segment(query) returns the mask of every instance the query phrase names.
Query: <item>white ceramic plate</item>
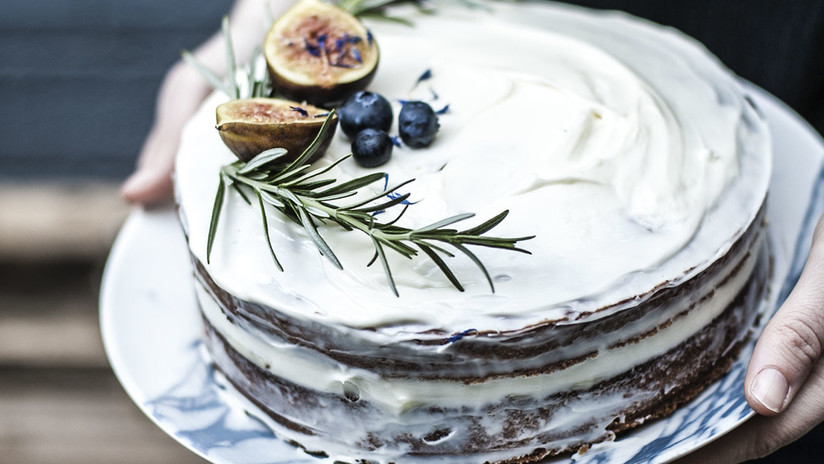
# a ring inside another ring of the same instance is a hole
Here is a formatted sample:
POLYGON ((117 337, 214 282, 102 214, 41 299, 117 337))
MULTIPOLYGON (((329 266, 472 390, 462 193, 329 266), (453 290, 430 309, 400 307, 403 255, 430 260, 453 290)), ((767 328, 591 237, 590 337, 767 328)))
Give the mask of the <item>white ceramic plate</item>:
MULTIPOLYGON (((187 247, 173 210, 147 212, 136 210, 124 225, 111 252, 104 275, 100 304, 101 329, 106 350, 117 377, 136 404, 161 428, 192 451, 215 463, 323 464, 325 460, 305 454, 276 437, 277 425, 239 394, 213 370, 200 346, 201 322, 195 299, 187 247)), ((816 132, 777 99, 748 84, 749 94, 772 128, 775 148, 775 166, 768 204, 769 227, 775 261, 770 298, 760 310, 770 315, 796 281, 808 249, 812 228, 824 208, 824 177, 821 172, 824 144, 816 132)), ((691 452, 735 428, 753 414, 743 396, 743 378, 754 339, 743 351, 729 374, 673 415, 628 433, 617 441, 598 445, 587 453, 555 461, 586 463, 664 463, 691 452)))

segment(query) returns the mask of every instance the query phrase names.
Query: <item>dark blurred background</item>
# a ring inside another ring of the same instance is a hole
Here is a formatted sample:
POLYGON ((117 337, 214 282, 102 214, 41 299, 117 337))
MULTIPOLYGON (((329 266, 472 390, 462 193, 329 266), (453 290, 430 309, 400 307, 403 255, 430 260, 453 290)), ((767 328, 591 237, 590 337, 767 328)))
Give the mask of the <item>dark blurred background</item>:
POLYGON ((181 50, 195 47, 219 28, 221 18, 230 8, 232 0, 150 0, 130 1, 100 0, 3 0, 0 16, 0 124, 0 175, 5 178, 82 177, 121 179, 132 169, 138 151, 151 123, 156 94, 163 74, 180 56, 181 50))
MULTIPOLYGON (((0 334, 0 463, 130 463, 203 462, 151 425, 126 396, 109 369, 98 335, 97 294, 102 264, 118 228, 130 209, 117 196, 117 186, 134 167, 136 156, 151 123, 157 91, 165 70, 178 59, 181 49, 191 49, 215 32, 232 2, 228 0, 142 0, 129 2, 112 0, 3 0, 0 10, 0 334)), ((824 0, 701 0, 679 1, 643 0, 570 0, 590 7, 618 9, 675 27, 700 40, 738 74, 778 96, 824 133, 824 0)), ((820 428, 799 443, 762 462, 820 462, 824 433, 820 428)))
MULTIPOLYGON (((180 50, 194 47, 218 28, 220 17, 229 9, 231 1, 142 0, 133 3, 108 0, 4 0, 0 20, 0 135, 0 178, 86 177, 121 179, 132 170, 137 152, 152 120, 155 96, 164 72, 179 56, 180 50)), ((678 28, 702 41, 739 75, 754 82, 785 101, 820 129, 824 124, 824 60, 820 51, 824 43, 824 1, 814 0, 711 1, 668 2, 657 0, 579 0, 571 2, 593 7, 621 9, 678 28)))

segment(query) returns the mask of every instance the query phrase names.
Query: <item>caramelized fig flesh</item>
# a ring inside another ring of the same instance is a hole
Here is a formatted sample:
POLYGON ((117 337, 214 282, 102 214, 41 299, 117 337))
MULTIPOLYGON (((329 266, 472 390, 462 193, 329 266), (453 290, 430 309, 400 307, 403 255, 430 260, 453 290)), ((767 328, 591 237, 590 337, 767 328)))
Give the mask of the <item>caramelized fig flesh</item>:
MULTIPOLYGON (((328 110, 309 105, 281 99, 263 98, 232 100, 217 107, 216 113, 217 121, 216 128, 227 147, 242 161, 248 161, 261 152, 273 148, 282 147, 289 152, 284 160, 294 160, 312 143, 329 114, 328 110)), ((334 129, 327 132, 311 162, 319 158, 328 147, 334 134, 334 129)), ((333 123, 337 123, 337 116, 333 115, 333 123)))
POLYGON ((379 60, 379 51, 377 43, 367 29, 352 15, 338 7, 315 0, 301 0, 274 23, 265 40, 264 53, 272 81, 278 92, 288 98, 321 106, 337 105, 354 93, 366 87, 374 76, 379 60))

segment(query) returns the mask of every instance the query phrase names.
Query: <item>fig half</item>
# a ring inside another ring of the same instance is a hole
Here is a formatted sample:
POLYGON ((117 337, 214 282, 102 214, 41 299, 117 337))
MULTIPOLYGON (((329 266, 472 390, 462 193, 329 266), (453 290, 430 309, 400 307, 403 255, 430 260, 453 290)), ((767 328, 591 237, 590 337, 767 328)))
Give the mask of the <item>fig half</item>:
POLYGON ((264 44, 264 53, 273 85, 279 93, 287 98, 320 106, 336 106, 355 92, 364 89, 371 81, 376 71, 379 59, 379 48, 371 33, 353 16, 341 8, 316 0, 301 0, 273 24, 266 37, 264 44))
MULTIPOLYGON (((300 156, 303 152, 314 140, 328 116, 330 111, 311 105, 301 104, 286 100, 270 98, 237 99, 219 105, 216 110, 217 123, 216 127, 227 147, 241 160, 246 162, 263 151, 273 148, 281 147, 287 150, 286 160, 293 160, 300 156)), ((317 152, 309 162, 317 160, 329 146, 335 131, 335 127, 325 135, 317 152)), ((333 124, 337 124, 337 115, 333 114, 333 124)))

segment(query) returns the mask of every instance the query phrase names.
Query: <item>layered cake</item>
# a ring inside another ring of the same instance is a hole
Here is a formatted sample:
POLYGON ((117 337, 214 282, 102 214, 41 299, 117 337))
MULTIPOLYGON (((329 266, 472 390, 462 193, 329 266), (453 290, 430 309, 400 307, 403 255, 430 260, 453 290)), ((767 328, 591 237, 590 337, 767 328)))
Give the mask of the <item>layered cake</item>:
MULTIPOLYGON (((476 9, 440 7, 434 15, 399 9, 414 27, 388 22, 366 22, 381 49, 380 66, 369 89, 389 98, 397 115, 403 100, 425 100, 441 112, 437 137, 427 149, 397 147, 386 166, 364 169, 349 158, 324 175, 342 181, 372 172, 386 172, 390 184, 416 179, 402 188, 410 203, 400 223, 413 229, 459 213, 475 213, 467 228, 508 209, 510 215, 492 232, 503 237, 535 237, 518 244, 532 254, 475 248, 494 284, 494 293, 476 263, 461 255, 447 260, 465 290, 459 292, 431 259, 387 255, 399 296, 395 296, 380 265, 366 266, 374 252, 369 238, 330 224, 317 227, 340 261, 343 271, 321 255, 306 230, 272 208, 266 212, 270 242, 284 271, 273 264, 257 205, 228 188, 209 259, 206 251, 220 167, 236 160, 214 129, 215 107, 229 98, 216 92, 185 129, 176 168, 177 196, 193 262, 196 292, 205 325, 205 340, 214 364, 234 386, 280 425, 277 433, 307 449, 346 462, 529 462, 560 453, 579 451, 673 410, 723 374, 750 331, 770 267, 763 220, 772 157, 767 129, 731 74, 695 42, 677 32, 623 15, 545 4, 495 2, 476 9)), ((350 151, 350 140, 338 131, 317 167, 327 166, 350 151)))

